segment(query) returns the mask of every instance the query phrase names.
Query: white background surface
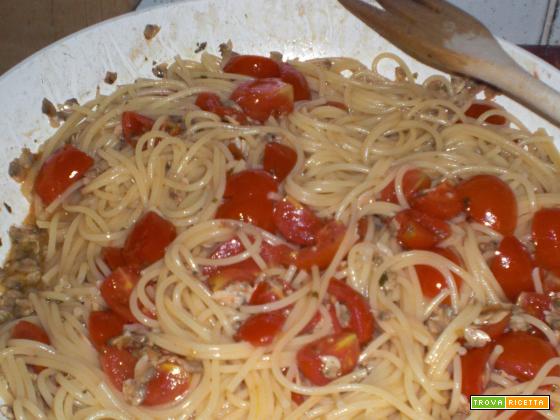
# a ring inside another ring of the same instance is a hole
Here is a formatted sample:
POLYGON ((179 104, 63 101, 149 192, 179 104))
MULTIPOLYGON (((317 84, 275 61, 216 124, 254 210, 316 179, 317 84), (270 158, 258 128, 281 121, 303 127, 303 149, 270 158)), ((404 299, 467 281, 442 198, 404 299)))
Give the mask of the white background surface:
MULTIPOLYGON (((454 4, 462 8, 475 16, 484 23, 497 35, 511 42, 519 44, 530 44, 549 43, 560 44, 560 17, 554 22, 551 36, 542 37, 548 19, 551 25, 555 14, 556 0, 449 0, 454 4), (551 5, 550 13, 546 13, 551 5)), ((183 0, 143 0, 137 8, 142 9, 158 4, 177 2, 183 0)), ((270 2, 276 0, 259 0, 263 2, 270 2)), ((306 0, 322 2, 322 0, 306 0)))

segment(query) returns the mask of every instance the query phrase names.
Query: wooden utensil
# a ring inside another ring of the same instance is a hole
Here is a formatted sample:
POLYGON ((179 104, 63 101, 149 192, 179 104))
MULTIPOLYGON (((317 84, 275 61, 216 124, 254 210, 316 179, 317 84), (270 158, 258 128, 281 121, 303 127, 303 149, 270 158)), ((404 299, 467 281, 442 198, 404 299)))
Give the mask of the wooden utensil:
POLYGON ((488 29, 475 18, 443 0, 376 0, 383 8, 358 0, 338 0, 342 5, 357 17, 384 37, 408 54, 431 66, 447 72, 468 76, 482 81, 494 86, 513 97, 531 109, 547 118, 557 125, 560 125, 560 94, 529 74, 504 51, 488 29))

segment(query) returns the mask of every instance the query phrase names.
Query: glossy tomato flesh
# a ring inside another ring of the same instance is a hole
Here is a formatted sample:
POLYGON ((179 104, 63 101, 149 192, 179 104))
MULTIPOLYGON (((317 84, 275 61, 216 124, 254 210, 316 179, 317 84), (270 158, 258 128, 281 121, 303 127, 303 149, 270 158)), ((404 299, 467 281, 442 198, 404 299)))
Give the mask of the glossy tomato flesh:
POLYGON ((280 65, 275 61, 266 57, 254 55, 233 55, 223 67, 223 72, 230 73, 240 74, 256 78, 263 78, 280 77, 280 65))
POLYGON ((265 78, 241 83, 231 94, 230 99, 237 103, 247 116, 261 123, 267 121, 269 117, 277 117, 291 113, 293 109, 294 92, 292 86, 276 78, 265 78))
POLYGON ((103 260, 112 271, 113 271, 120 267, 127 265, 126 259, 125 259, 122 248, 114 247, 106 247, 101 249, 101 256, 103 260))
POLYGON ((534 265, 531 256, 526 249, 515 236, 507 236, 502 239, 495 256, 490 263, 490 268, 496 279, 502 288, 506 296, 511 302, 515 302, 520 293, 534 291, 534 286, 532 278, 532 273, 534 265))
POLYGON ((295 165, 297 160, 297 154, 292 148, 276 142, 270 142, 265 147, 263 161, 263 166, 264 170, 271 174, 278 182, 282 182, 289 174, 295 165))
POLYGON ((516 227, 517 221, 517 203, 515 195, 509 186, 502 180, 492 175, 478 175, 460 183, 457 187, 457 192, 465 207, 466 212, 471 219, 488 227, 504 235, 512 235, 516 227))
POLYGON ((311 209, 289 197, 288 196, 274 205, 273 216, 274 223, 278 231, 289 241, 295 244, 304 245, 311 245, 316 242, 319 230, 323 227, 323 221, 315 215, 311 209))
POLYGON ((43 164, 35 180, 34 187, 35 191, 42 201, 44 205, 48 205, 66 191, 69 187, 82 178, 85 174, 94 164, 94 160, 88 155, 71 145, 65 145, 64 147, 54 152, 43 164))
POLYGON ((128 350, 120 349, 113 347, 105 346, 100 353, 100 362, 102 369, 108 377, 113 386, 121 392, 125 381, 134 377, 134 370, 137 360, 128 350))
POLYGON ((493 344, 488 344, 481 348, 475 348, 469 349, 465 355, 461 356, 462 394, 468 398, 472 395, 478 395, 483 394, 486 383, 486 371, 489 358, 494 346, 493 344))
MULTIPOLYGON (((465 115, 472 118, 476 119, 480 117, 484 113, 491 110, 496 109, 496 108, 490 105, 481 103, 474 103, 466 110, 465 115)), ((485 122, 495 125, 505 125, 507 122, 506 118, 500 115, 493 115, 486 118, 485 122)))
POLYGON ((129 305, 130 296, 134 288, 139 280, 139 276, 136 268, 132 267, 120 267, 108 276, 103 282, 100 287, 100 292, 107 305, 122 318, 129 322, 137 322, 131 311, 129 305))
POLYGON ((394 217, 399 225, 397 233, 397 237, 399 244, 405 248, 412 249, 430 249, 436 246, 440 242, 450 236, 451 232, 450 226, 446 222, 423 213, 413 209, 408 209, 400 212, 394 217))
POLYGON ((302 73, 300 72, 291 65, 287 63, 282 63, 279 65, 280 69, 280 76, 281 80, 292 85, 294 92, 294 100, 297 101, 303 100, 307 100, 311 99, 311 93, 307 81, 302 73))
MULTIPOLYGON (((429 298, 435 298, 442 290, 447 288, 447 283, 440 271, 429 265, 416 265, 415 268, 423 294, 429 298)), ((448 248, 434 248, 429 250, 449 260, 459 266, 463 264, 462 263, 457 255, 453 251, 448 248)), ((459 276, 452 274, 458 291, 460 291, 462 280, 459 276)), ((451 300, 448 296, 444 301, 445 304, 450 304, 451 300)))
POLYGON ((222 102, 218 95, 210 92, 202 92, 196 97, 195 103, 199 108, 205 111, 214 113, 219 116, 223 119, 226 117, 230 117, 232 118, 242 125, 247 123, 247 117, 240 111, 232 107, 225 106, 222 102))
POLYGON ((294 263, 299 269, 310 270, 315 265, 320 269, 324 269, 328 267, 335 255, 342 242, 347 228, 342 223, 335 221, 331 221, 327 223, 318 231, 316 243, 317 244, 305 247, 294 253, 294 263))
POLYGON ((148 406, 154 406, 174 402, 189 389, 190 383, 190 375, 181 364, 170 361, 165 361, 158 364, 155 370, 155 374, 146 385, 146 395, 141 405, 148 406))
POLYGON ((448 220, 460 214, 463 209, 463 205, 453 184, 448 181, 444 181, 432 189, 419 191, 412 196, 410 202, 411 207, 431 216, 444 220, 448 220))
POLYGON ((123 133, 124 139, 130 146, 135 147, 138 137, 144 134, 152 129, 155 120, 137 113, 129 111, 125 111, 122 115, 121 122, 123 133))
POLYGON ((276 336, 280 333, 285 322, 286 317, 282 311, 275 311, 271 312, 265 312, 252 315, 242 323, 234 337, 235 341, 246 341, 250 343, 254 346, 265 346, 271 344, 276 336))
POLYGON ((124 325, 128 322, 116 313, 110 310, 106 310, 104 311, 92 311, 89 316, 88 321, 88 327, 90 338, 95 347, 99 349, 106 345, 109 340, 122 334, 124 325))
POLYGON ((532 235, 535 246, 535 259, 538 266, 550 270, 555 270, 560 268, 560 208, 543 208, 536 212, 532 224, 532 235))
MULTIPOLYGON (((422 171, 418 169, 410 169, 403 174, 402 185, 402 189, 407 201, 411 199, 414 194, 430 187, 431 181, 429 177, 422 171)), ((380 200, 397 204, 398 200, 395 188, 395 182, 394 180, 386 186, 380 193, 380 200)))

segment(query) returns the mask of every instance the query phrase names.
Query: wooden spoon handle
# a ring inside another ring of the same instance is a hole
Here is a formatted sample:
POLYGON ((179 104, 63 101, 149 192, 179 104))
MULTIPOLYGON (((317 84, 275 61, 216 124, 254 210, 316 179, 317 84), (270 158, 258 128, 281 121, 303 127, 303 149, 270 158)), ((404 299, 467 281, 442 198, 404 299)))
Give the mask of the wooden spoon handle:
POLYGON ((470 67, 469 72, 471 75, 492 85, 509 94, 532 110, 538 113, 557 125, 560 125, 560 94, 541 81, 531 75, 516 63, 512 60, 508 63, 504 63, 501 59, 496 62, 478 62, 476 66, 470 67))

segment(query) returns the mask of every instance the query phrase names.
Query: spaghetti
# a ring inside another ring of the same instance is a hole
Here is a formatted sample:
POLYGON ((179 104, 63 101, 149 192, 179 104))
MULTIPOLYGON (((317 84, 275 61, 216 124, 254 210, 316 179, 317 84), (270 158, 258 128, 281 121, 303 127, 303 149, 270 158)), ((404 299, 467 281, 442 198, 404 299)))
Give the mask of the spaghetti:
MULTIPOLYGON (((556 293, 560 266, 554 237, 560 204, 558 155, 551 138, 543 131, 530 132, 519 120, 493 102, 474 99, 481 88, 469 81, 434 75, 420 84, 401 58, 387 53, 374 58, 371 69, 350 58, 327 58, 283 63, 281 57, 238 56, 226 48, 223 59, 203 52, 200 62, 177 58, 160 80, 139 80, 82 105, 73 105, 69 118, 41 148, 41 153, 26 173, 23 189, 30 199, 41 264, 40 280, 24 290, 26 308, 0 326, 0 390, 5 415, 17 418, 119 419, 138 418, 442 418, 508 416, 512 413, 468 412, 469 394, 550 394, 552 407, 560 405, 556 293), (397 67, 394 80, 377 71, 381 60, 392 60, 397 67)), ((16 240, 9 268, 19 248, 16 240)), ((553 418, 552 410, 539 415, 553 418)))

